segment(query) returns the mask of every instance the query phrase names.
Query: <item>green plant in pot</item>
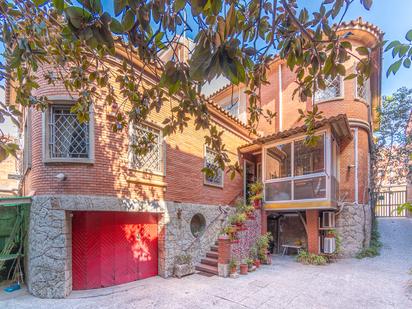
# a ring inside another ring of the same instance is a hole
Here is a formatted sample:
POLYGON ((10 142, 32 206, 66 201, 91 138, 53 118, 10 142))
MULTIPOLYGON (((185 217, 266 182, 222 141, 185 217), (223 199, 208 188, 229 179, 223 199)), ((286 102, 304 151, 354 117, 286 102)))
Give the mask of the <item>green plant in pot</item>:
POLYGON ((244 259, 240 264, 240 274, 243 275, 247 275, 248 271, 248 265, 244 259))
POLYGON ((245 205, 244 211, 246 215, 247 218, 250 219, 255 219, 255 213, 254 215, 255 208, 253 206, 249 205, 247 205, 246 207, 245 205))
POLYGON ((268 257, 268 250, 270 242, 274 239, 269 231, 268 233, 261 235, 258 239, 256 243, 257 253, 259 260, 265 263, 269 262, 268 261, 267 259, 268 257))
POLYGON ((250 252, 250 256, 253 261, 254 261, 254 266, 255 264, 256 268, 259 268, 260 266, 260 261, 258 257, 257 249, 256 245, 255 245, 251 247, 250 252))
POLYGON ((238 264, 236 260, 233 258, 232 257, 229 263, 229 268, 230 274, 234 274, 237 273, 237 268, 238 264))
POLYGON ((238 230, 241 230, 243 227, 247 217, 245 213, 235 213, 229 217, 229 223, 238 227, 238 230))
POLYGON ((253 268, 254 262, 252 258, 247 258, 245 261, 248 266, 248 270, 249 272, 253 270, 253 268))
POLYGON ((251 202, 252 202, 255 209, 259 209, 260 207, 261 201, 263 198, 263 183, 261 182, 256 182, 252 184, 249 186, 251 196, 250 197, 251 202))
POLYGON ((222 233, 223 234, 227 235, 230 241, 230 242, 235 243, 239 242, 238 241, 237 234, 237 228, 234 226, 230 225, 223 228, 222 233))

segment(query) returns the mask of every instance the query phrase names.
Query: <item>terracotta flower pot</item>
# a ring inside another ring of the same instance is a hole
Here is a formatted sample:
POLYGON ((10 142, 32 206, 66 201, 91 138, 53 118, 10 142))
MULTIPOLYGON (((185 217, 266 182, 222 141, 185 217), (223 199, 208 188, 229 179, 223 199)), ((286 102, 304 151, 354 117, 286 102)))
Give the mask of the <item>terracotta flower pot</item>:
POLYGON ((235 274, 237 272, 237 268, 238 267, 234 266, 230 268, 230 274, 235 274))
POLYGON ((255 209, 260 209, 260 200, 257 199, 253 201, 253 205, 255 209))
POLYGON ((242 275, 246 275, 248 272, 248 265, 246 264, 240 264, 240 274, 242 275))
POLYGON ((254 266, 255 264, 256 268, 259 268, 261 263, 260 262, 259 258, 258 260, 257 258, 254 262, 254 266))

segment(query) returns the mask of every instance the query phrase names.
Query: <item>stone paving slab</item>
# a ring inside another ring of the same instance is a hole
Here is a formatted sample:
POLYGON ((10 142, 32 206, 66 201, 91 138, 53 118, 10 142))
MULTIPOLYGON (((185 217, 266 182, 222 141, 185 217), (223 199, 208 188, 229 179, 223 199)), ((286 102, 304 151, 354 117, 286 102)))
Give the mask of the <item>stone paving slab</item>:
POLYGON ((192 275, 181 279, 164 279, 156 277, 105 289, 73 292, 67 299, 55 300, 35 298, 22 290, 12 298, 0 291, 0 308, 45 308, 49 309, 58 308, 66 309, 101 308, 166 308, 170 309, 193 308, 326 308, 402 308, 412 308, 412 289, 407 287, 412 278, 408 272, 412 265, 412 219, 380 219, 380 229, 384 245, 380 256, 372 259, 348 259, 326 266, 307 266, 296 263, 292 257, 274 257, 273 265, 266 265, 254 272, 236 279, 192 275))

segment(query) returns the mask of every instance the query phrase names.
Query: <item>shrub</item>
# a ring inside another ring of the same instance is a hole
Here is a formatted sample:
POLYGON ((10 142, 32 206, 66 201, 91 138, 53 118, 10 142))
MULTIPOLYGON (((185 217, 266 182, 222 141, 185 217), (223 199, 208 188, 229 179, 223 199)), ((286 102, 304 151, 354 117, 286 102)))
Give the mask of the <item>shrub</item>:
POLYGON ((270 232, 260 236, 256 242, 257 254, 260 260, 265 261, 266 259, 266 257, 269 246, 270 240, 271 242, 273 238, 270 232))
POLYGON ((247 219, 245 214, 243 213, 235 213, 229 217, 229 223, 234 225, 239 224, 243 224, 246 220, 247 219))
POLYGON ((304 250, 301 250, 295 259, 299 262, 306 265, 324 265, 328 263, 328 260, 324 256, 310 253, 304 250))

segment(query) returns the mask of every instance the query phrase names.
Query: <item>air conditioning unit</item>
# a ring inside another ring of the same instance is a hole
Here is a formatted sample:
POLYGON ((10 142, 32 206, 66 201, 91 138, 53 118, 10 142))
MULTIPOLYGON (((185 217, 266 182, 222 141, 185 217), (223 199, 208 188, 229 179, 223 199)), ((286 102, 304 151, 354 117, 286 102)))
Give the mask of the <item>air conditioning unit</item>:
POLYGON ((336 250, 336 242, 335 238, 324 237, 324 247, 323 249, 324 253, 329 254, 333 254, 336 250))
POLYGON ((322 222, 321 227, 324 228, 328 228, 330 229, 335 228, 335 212, 329 211, 326 211, 322 212, 322 222))

